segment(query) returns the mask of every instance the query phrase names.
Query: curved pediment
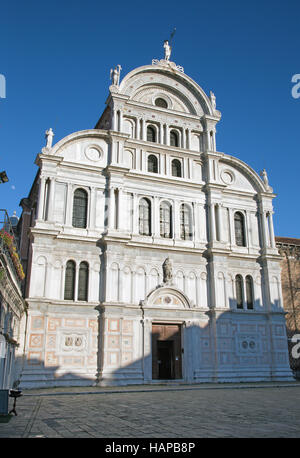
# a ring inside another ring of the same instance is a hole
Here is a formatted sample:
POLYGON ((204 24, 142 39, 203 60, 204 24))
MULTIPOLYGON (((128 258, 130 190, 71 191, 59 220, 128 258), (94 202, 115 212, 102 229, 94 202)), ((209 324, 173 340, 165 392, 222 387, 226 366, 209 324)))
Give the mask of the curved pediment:
POLYGON ((120 84, 119 93, 126 95, 130 100, 134 100, 155 106, 154 102, 155 98, 164 97, 170 101, 168 108, 172 110, 185 112, 196 116, 213 115, 214 111, 211 101, 200 86, 188 76, 179 71, 176 71, 172 68, 156 66, 148 66, 138 67, 126 75, 120 84))
POLYGON ((142 308, 172 308, 176 309, 180 308, 184 309, 187 308, 191 308, 191 304, 189 300, 185 294, 179 289, 172 285, 168 285, 164 286, 160 286, 154 289, 150 292, 145 300, 141 302, 142 308))

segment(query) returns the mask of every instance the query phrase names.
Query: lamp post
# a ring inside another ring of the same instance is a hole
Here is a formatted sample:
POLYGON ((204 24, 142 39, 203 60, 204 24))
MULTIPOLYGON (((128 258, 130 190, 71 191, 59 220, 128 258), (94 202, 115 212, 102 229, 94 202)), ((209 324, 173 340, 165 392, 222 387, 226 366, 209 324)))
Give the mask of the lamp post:
POLYGON ((1 171, 3 172, 0 172, 0 183, 5 183, 9 181, 9 180, 7 176, 5 171, 1 171))

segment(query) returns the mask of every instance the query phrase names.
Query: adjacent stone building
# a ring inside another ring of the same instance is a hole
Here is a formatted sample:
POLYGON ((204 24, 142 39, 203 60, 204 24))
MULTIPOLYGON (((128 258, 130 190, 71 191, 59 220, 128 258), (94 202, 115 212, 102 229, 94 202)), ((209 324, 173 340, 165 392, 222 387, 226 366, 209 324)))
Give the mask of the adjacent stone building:
POLYGON ((276 245, 282 257, 282 277, 282 285, 283 303, 286 314, 286 323, 289 346, 290 364, 296 376, 300 377, 300 351, 295 351, 297 358, 293 357, 292 350, 300 339, 300 239, 283 237, 276 237, 276 245), (299 336, 299 339, 298 339, 294 336, 299 336))
POLYGON ((112 82, 104 111, 94 129, 75 132, 53 144, 53 131, 46 131, 47 144, 37 156, 38 173, 28 198, 22 200, 24 226, 20 249, 27 268, 26 298, 29 312, 26 342, 26 364, 22 375, 21 386, 137 384, 174 380, 192 383, 215 381, 286 380, 293 378, 289 366, 280 276, 280 258, 274 239, 272 202, 274 195, 264 170, 261 178, 251 167, 235 157, 218 151, 216 145, 216 126, 221 117, 214 94, 207 95, 195 81, 185 74, 183 68, 170 61, 167 51, 164 58, 133 70, 120 81, 120 65, 111 71, 112 82))
POLYGON ((24 342, 26 327, 27 310, 25 302, 22 296, 22 292, 21 287, 24 275, 17 249, 17 245, 12 224, 13 220, 9 218, 8 213, 4 210, 0 210, 0 389, 11 389, 18 380, 22 369, 24 342))

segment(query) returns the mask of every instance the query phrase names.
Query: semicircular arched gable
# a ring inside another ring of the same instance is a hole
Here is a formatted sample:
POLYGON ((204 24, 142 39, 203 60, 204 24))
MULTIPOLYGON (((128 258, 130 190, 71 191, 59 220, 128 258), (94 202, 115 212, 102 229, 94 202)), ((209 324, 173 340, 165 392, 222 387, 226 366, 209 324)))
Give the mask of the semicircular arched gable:
POLYGON ((190 302, 186 295, 175 287, 158 287, 160 288, 155 288, 149 293, 147 297, 143 302, 143 307, 156 308, 190 308, 191 306, 190 302))
POLYGON ((168 69, 150 66, 143 66, 145 67, 140 67, 127 74, 122 81, 118 92, 129 97, 129 99, 133 100, 135 96, 143 87, 151 85, 153 86, 157 86, 159 93, 159 88, 167 88, 170 93, 175 93, 182 100, 186 99, 186 103, 189 107, 189 112, 194 115, 201 116, 204 114, 213 115, 213 109, 210 100, 201 87, 188 76, 180 72, 175 72, 168 69))

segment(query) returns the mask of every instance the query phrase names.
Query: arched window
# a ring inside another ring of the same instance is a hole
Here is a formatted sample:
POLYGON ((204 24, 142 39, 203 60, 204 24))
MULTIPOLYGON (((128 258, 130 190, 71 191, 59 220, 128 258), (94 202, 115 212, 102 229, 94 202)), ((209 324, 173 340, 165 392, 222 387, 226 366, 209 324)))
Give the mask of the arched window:
POLYGON ((154 155, 149 155, 148 158, 148 172, 157 173, 158 173, 158 160, 156 156, 154 155))
POLYGON ((174 131, 176 130, 171 130, 170 135, 170 146, 174 146, 177 147, 179 146, 179 139, 178 132, 174 131))
POLYGON ((172 176, 179 177, 181 177, 181 163, 178 159, 174 159, 172 162, 172 176))
POLYGON ((235 239, 235 241, 237 246, 246 246, 245 231, 244 217, 242 213, 238 212, 236 212, 234 216, 235 239))
POLYGON ((87 262, 81 262, 80 265, 79 269, 78 288, 78 300, 81 301, 87 301, 88 299, 88 292, 89 272, 89 267, 87 262))
POLYGON ((243 280, 241 275, 237 275, 235 279, 236 293, 237 308, 242 309, 243 309, 243 280))
POLYGON ((74 300, 75 298, 75 280, 76 266, 74 261, 69 260, 66 265, 65 278, 64 300, 74 300))
POLYGON ((88 197, 87 192, 83 189, 78 188, 74 193, 73 204, 73 212, 72 223, 73 227, 84 228, 86 228, 87 222, 87 215, 88 197))
POLYGON ((254 298, 253 289, 253 280, 251 276, 247 274, 246 279, 246 293, 247 309, 253 309, 253 296, 254 298))
POLYGON ((155 101, 155 105, 162 108, 167 108, 168 106, 167 102, 162 98, 157 98, 155 101))
POLYGON ((148 199, 144 198, 141 198, 139 204, 139 234, 144 235, 151 235, 151 203, 148 199))
POLYGON ((147 141, 152 142, 156 142, 156 131, 154 127, 152 126, 148 126, 147 129, 147 141))
POLYGON ((192 240, 192 231, 191 212, 189 206, 185 204, 182 204, 180 208, 180 235, 181 239, 188 240, 192 240))
POLYGON ((160 206, 160 236, 166 238, 172 238, 172 210, 171 206, 168 202, 164 201, 163 201, 160 206))

